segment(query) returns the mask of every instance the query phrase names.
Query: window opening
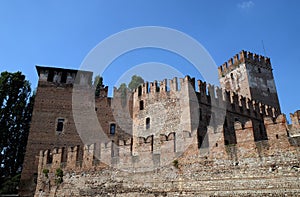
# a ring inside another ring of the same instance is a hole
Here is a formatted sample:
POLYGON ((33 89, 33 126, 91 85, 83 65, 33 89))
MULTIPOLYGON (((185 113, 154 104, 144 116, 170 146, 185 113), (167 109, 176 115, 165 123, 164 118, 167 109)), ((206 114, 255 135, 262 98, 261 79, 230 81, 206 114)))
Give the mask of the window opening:
POLYGON ((150 117, 146 118, 146 129, 149 129, 150 127, 150 118, 148 118, 150 117))
POLYGON ((143 110, 144 108, 144 103, 142 99, 140 102, 140 110, 143 110))
POLYGON ((113 135, 115 134, 116 126, 116 124, 115 123, 111 123, 110 126, 110 134, 113 135))
POLYGON ((63 131, 64 123, 64 119, 60 119, 62 118, 58 119, 57 124, 57 126, 56 131, 60 133, 63 131))

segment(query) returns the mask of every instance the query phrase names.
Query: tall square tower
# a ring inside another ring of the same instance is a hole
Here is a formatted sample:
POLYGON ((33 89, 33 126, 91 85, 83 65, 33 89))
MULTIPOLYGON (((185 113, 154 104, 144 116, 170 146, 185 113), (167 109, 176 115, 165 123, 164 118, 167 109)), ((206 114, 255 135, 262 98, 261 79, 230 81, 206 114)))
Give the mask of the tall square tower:
POLYGON ((280 106, 279 102, 278 97, 271 65, 270 58, 244 51, 241 52, 230 59, 221 66, 218 69, 219 78, 221 87, 228 91, 233 91, 241 95, 257 101, 275 108, 280 112, 280 106))

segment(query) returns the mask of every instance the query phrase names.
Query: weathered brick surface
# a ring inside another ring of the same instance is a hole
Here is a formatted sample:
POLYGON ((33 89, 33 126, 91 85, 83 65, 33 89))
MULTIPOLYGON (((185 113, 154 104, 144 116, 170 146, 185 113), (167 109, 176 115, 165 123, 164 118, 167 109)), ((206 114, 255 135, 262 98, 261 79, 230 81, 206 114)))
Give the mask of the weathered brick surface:
POLYGON ((219 75, 221 87, 227 90, 233 91, 239 94, 256 100, 263 103, 274 107, 280 110, 280 106, 278 98, 270 60, 270 58, 244 51, 241 52, 219 67, 219 75))
MULTIPOLYGON (((93 164, 88 170, 83 166, 77 165, 75 169, 70 170, 63 168, 65 174, 63 183, 59 185, 51 184, 50 180, 54 178, 53 170, 50 170, 49 178, 45 178, 44 174, 40 171, 36 195, 37 197, 41 192, 45 196, 136 196, 229 196, 264 196, 268 195, 275 196, 297 196, 300 194, 299 183, 299 148, 288 145, 281 147, 282 142, 286 142, 287 136, 274 140, 276 141, 268 140, 269 146, 261 148, 266 150, 265 155, 258 157, 258 149, 250 150, 256 155, 240 154, 241 150, 246 147, 250 140, 246 137, 245 141, 240 141, 237 145, 237 158, 231 159, 228 152, 223 151, 227 159, 218 159, 213 156, 207 157, 202 157, 197 148, 190 154, 186 154, 178 158, 178 167, 171 162, 154 170, 140 172, 139 169, 152 164, 142 162, 131 165, 131 168, 135 168, 135 171, 130 171, 126 169, 115 168, 116 166, 107 167, 103 164, 93 164), (269 150, 276 150, 276 153, 269 150)), ((272 126, 268 132, 277 133, 281 133, 286 129, 276 122, 272 126)), ((47 164, 42 162, 47 160, 40 159, 40 169, 48 168, 52 169, 57 167, 57 163, 47 164)), ((84 154, 90 154, 93 152, 85 148, 84 154)), ((41 152, 41 158, 44 158, 46 153, 41 152)), ((148 156, 148 162, 152 158, 148 156)))
POLYGON ((293 124, 288 126, 284 115, 280 115, 280 108, 269 59, 241 51, 240 55, 219 68, 219 75, 222 89, 198 80, 195 86, 195 79, 188 76, 182 79, 164 80, 160 82, 144 83, 133 92, 121 92, 114 88, 114 98, 107 98, 107 87, 101 89, 100 97, 94 98, 94 91, 89 82, 91 73, 64 69, 39 67, 38 72, 40 77, 32 123, 22 175, 22 183, 31 183, 23 186, 23 195, 32 193, 35 188, 34 173, 38 173, 38 182, 35 192, 35 196, 42 194, 46 196, 152 196, 236 196, 295 195, 299 194, 298 174, 299 166, 299 112, 291 115, 293 124), (64 169, 63 184, 57 184, 55 174, 57 168, 64 169), (58 136, 56 129, 58 118, 65 118, 63 132, 58 136), (110 124, 116 124, 115 134, 110 133, 110 124), (60 74, 70 77, 65 81, 59 78, 60 74), (43 169, 49 169, 48 177, 43 173, 43 169), (77 76, 73 83, 70 76, 77 76), (56 147, 53 151, 45 151, 56 147), (69 79, 72 83, 68 84, 69 79))
MULTIPOLYGON (((43 67, 36 66, 39 76, 39 80, 36 95, 31 125, 27 144, 26 151, 21 178, 20 193, 23 196, 32 196, 35 190, 35 185, 38 169, 38 156, 40 150, 52 149, 56 147, 65 147, 83 145, 82 140, 86 143, 92 143, 105 134, 106 139, 118 141, 118 138, 127 139, 131 131, 125 132, 117 125, 116 131, 116 135, 109 135, 109 124, 116 121, 114 118, 113 109, 120 109, 121 103, 117 96, 115 101, 107 97, 107 88, 102 88, 100 97, 95 99, 94 94, 94 90, 85 79, 82 85, 82 80, 76 76, 86 75, 87 79, 91 79, 92 73, 88 72, 66 69, 43 67), (63 132, 56 132, 58 118, 64 119, 63 132), (98 117, 97 121, 102 128, 102 132, 90 122, 93 121, 91 113, 98 117), (80 124, 85 127, 86 135, 82 135, 78 130, 80 124), (61 75, 69 76, 63 83, 61 75), (77 100, 74 102, 74 95, 77 95, 77 100), (75 102, 83 102, 77 106, 75 102), (89 136, 86 140, 83 136, 89 136), (114 108, 110 107, 113 102, 114 108), (54 77, 56 72, 58 77, 54 77), (78 113, 75 118, 74 113, 78 113), (93 139, 91 142, 87 140, 93 139)), ((82 158, 82 151, 75 157, 82 158)), ((96 154, 100 151, 95 150, 96 154)))

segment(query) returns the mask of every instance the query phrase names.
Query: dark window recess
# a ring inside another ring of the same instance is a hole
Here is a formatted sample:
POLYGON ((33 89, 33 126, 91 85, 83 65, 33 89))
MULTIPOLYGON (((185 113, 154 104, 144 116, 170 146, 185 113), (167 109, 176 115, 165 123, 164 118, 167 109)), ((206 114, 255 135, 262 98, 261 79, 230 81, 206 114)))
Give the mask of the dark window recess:
POLYGON ((139 86, 138 89, 138 96, 141 96, 142 94, 142 86, 139 86))
POLYGON ((261 69, 259 67, 258 69, 258 73, 261 73, 261 69))
POLYGON ((230 77, 231 75, 231 79, 234 79, 233 73, 231 73, 230 77))
POLYGON ((142 99, 140 102, 140 110, 143 110, 144 108, 144 103, 142 99))
POLYGON ((263 133, 263 128, 262 124, 259 124, 259 131, 262 137, 263 133))
POLYGON ((58 119, 57 124, 56 132, 57 131, 58 132, 62 132, 63 130, 64 123, 64 119, 58 119))
POLYGON ((67 74, 68 73, 64 72, 63 71, 61 79, 61 83, 66 83, 67 75, 67 74))
POLYGON ((47 81, 52 82, 53 82, 54 72, 53 70, 49 70, 47 81))
POLYGON ((113 135, 115 134, 116 126, 116 125, 117 124, 114 123, 110 124, 110 134, 113 135))
POLYGON ((146 118, 146 129, 149 129, 150 127, 150 118, 148 118, 150 117, 146 118))
POLYGON ((227 119, 225 118, 223 126, 226 128, 228 127, 227 119))
POLYGON ((224 143, 225 145, 229 145, 229 141, 227 140, 225 140, 224 143))
POLYGON ((203 137, 199 135, 198 138, 198 148, 201 148, 201 146, 203 142, 203 137))

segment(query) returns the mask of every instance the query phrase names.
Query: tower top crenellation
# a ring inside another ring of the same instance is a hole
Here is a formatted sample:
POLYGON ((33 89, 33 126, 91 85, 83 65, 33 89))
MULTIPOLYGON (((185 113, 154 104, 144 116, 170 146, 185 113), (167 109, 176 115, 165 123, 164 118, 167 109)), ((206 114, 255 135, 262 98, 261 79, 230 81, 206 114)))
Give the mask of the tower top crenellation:
POLYGON ((246 63, 260 67, 266 68, 267 69, 272 70, 271 62, 269 57, 267 57, 246 51, 242 50, 239 54, 237 54, 231 58, 226 62, 225 61, 222 65, 218 67, 219 78, 223 77, 224 76, 229 72, 236 68, 239 64, 246 63))

